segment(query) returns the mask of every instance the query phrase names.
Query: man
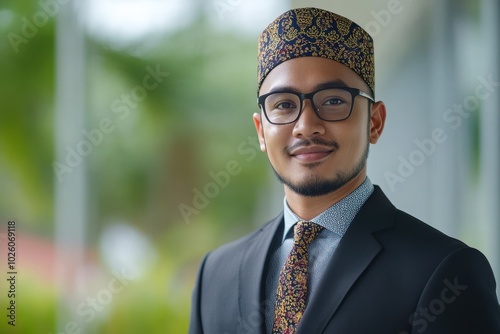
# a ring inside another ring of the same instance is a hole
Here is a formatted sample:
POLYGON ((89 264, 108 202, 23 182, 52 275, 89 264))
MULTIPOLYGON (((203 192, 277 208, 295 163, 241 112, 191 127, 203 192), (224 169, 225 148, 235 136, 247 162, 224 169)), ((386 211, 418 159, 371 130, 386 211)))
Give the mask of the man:
POLYGON ((284 211, 255 232, 211 252, 203 259, 193 297, 190 333, 220 334, 247 333, 333 333, 338 334, 375 333, 387 334, 396 333, 500 333, 500 309, 495 291, 496 283, 488 261, 480 252, 455 239, 449 237, 394 207, 377 186, 372 185, 365 172, 369 145, 377 142, 384 128, 386 110, 383 103, 374 99, 374 58, 372 38, 358 25, 340 15, 314 8, 300 8, 283 13, 265 29, 259 38, 258 101, 261 113, 252 115, 262 151, 266 153, 277 176, 284 185, 285 194, 284 211))

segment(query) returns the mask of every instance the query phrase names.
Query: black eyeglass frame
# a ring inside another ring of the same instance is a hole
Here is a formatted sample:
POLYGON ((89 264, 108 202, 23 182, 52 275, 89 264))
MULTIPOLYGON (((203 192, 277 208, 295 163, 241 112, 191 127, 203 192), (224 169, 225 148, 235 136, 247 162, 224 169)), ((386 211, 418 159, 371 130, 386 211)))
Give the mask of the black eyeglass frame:
POLYGON ((286 90, 276 91, 272 92, 262 95, 257 98, 257 102, 264 114, 269 123, 276 125, 284 125, 293 123, 299 119, 303 111, 304 100, 308 99, 311 103, 312 106, 315 113, 321 120, 331 122, 335 122, 342 121, 349 118, 352 113, 354 103, 357 96, 361 96, 366 98, 375 104, 375 101, 373 97, 367 93, 359 89, 351 87, 341 86, 333 86, 326 88, 322 88, 309 93, 299 93, 294 91, 286 90), (352 98, 351 103, 350 110, 347 116, 344 118, 336 120, 328 120, 323 118, 319 115, 319 111, 316 107, 313 100, 314 95, 322 91, 323 91, 333 89, 338 89, 346 91, 350 93, 352 98), (265 109, 265 101, 267 97, 279 93, 286 93, 296 95, 299 99, 300 103, 300 107, 299 112, 294 120, 284 123, 278 123, 272 122, 269 118, 265 109))

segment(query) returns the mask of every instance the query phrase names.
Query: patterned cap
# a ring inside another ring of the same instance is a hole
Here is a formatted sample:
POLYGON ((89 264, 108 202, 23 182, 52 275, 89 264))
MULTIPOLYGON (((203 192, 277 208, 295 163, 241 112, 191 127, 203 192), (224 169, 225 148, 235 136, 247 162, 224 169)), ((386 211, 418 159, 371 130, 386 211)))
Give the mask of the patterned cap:
POLYGON ((316 8, 299 8, 287 11, 273 21, 260 35, 258 49, 258 92, 266 76, 278 65, 293 58, 311 56, 327 58, 338 62, 350 68, 362 78, 374 93, 374 47, 372 37, 361 27, 347 18, 328 11, 316 8))

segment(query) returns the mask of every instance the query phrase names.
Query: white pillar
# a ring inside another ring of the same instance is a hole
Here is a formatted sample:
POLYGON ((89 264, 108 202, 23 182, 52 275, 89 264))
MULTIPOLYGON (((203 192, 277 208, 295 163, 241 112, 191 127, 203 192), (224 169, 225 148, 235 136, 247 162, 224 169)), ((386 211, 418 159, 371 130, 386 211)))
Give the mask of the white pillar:
MULTIPOLYGON (((486 255, 490 261, 496 276, 497 284, 497 293, 500 297, 500 226, 500 124, 500 87, 497 86, 491 96, 482 102, 480 114, 480 189, 479 194, 481 206, 478 215, 478 222, 484 227, 485 249, 486 255)), ((500 52, 499 34, 500 28, 500 6, 498 0, 482 0, 481 22, 483 53, 478 61, 484 62, 483 72, 487 76, 491 75, 494 81, 500 82, 500 68, 499 64, 500 52)))
MULTIPOLYGON (((67 324, 79 319, 75 318, 76 306, 85 292, 81 272, 83 268, 87 217, 86 202, 86 179, 85 156, 80 161, 74 156, 70 163, 67 159, 68 147, 76 151, 81 150, 82 136, 85 120, 86 77, 85 64, 85 39, 79 20, 77 8, 83 1, 74 0, 60 4, 59 11, 56 17, 56 24, 55 69, 56 73, 55 88, 55 98, 56 104, 54 129, 55 133, 55 162, 68 167, 71 171, 55 173, 54 177, 55 205, 55 239, 57 251, 56 264, 56 280, 61 296, 58 302, 57 319, 58 332, 65 332, 67 324)), ((80 327, 84 333, 89 332, 80 327)))
POLYGON ((422 112, 428 117, 428 133, 437 128, 442 128, 447 136, 447 141, 439 146, 435 155, 430 159, 431 163, 428 170, 428 207, 430 208, 429 223, 440 230, 454 237, 458 237, 459 223, 462 216, 462 196, 468 184, 464 161, 466 153, 465 146, 466 137, 462 135, 466 130, 466 126, 456 130, 451 130, 449 126, 445 126, 442 119, 444 112, 454 104, 460 102, 457 93, 459 89, 457 77, 457 68, 454 26, 454 18, 457 10, 453 1, 444 0, 437 2, 433 2, 433 22, 431 40, 431 58, 429 81, 430 86, 431 110, 422 112))

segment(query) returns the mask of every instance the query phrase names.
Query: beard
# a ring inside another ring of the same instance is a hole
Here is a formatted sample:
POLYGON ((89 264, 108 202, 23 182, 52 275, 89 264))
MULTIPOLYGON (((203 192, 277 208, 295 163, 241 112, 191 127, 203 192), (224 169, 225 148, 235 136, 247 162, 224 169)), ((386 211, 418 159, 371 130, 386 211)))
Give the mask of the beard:
POLYGON ((310 164, 309 167, 311 170, 311 175, 300 181, 294 182, 277 172, 275 168, 271 165, 275 174, 279 181, 296 193, 303 196, 314 197, 325 195, 335 191, 341 188, 354 178, 365 168, 369 152, 369 142, 367 141, 364 152, 360 158, 352 168, 346 171, 340 171, 330 178, 321 177, 317 175, 314 175, 312 169, 318 164, 310 164))

